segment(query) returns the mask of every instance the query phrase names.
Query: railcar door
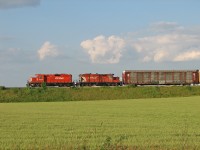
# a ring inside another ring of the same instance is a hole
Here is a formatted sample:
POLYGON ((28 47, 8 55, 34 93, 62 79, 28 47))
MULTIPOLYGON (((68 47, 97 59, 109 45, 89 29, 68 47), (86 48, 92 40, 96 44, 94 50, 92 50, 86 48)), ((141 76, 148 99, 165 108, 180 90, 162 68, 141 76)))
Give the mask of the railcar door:
POLYGON ((194 79, 192 79, 194 84, 198 84, 199 82, 199 80, 198 71, 192 73, 192 78, 194 79))

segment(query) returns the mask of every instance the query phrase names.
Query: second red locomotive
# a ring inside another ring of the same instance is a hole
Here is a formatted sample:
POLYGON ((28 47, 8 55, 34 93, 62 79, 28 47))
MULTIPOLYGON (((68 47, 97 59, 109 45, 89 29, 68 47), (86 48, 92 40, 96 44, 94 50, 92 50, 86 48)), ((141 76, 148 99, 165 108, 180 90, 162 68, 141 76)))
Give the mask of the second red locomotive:
POLYGON ((86 74, 80 74, 79 77, 79 82, 80 86, 95 86, 93 85, 100 86, 117 86, 121 84, 119 77, 115 77, 114 74, 93 74, 90 73, 86 74))

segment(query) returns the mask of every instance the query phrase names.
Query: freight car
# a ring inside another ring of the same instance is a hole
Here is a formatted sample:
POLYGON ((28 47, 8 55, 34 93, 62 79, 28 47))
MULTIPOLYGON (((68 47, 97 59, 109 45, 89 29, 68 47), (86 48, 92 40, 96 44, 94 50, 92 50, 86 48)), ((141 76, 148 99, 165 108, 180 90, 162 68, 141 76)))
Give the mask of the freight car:
POLYGON ((79 85, 82 86, 94 86, 92 85, 99 86, 117 86, 121 85, 121 82, 119 77, 115 77, 114 74, 95 74, 87 73, 85 74, 80 74, 79 77, 79 85))
POLYGON ((184 85, 199 84, 199 70, 124 70, 122 74, 122 81, 124 85, 184 85))
POLYGON ((48 86, 60 86, 58 87, 66 86, 68 87, 73 85, 72 79, 72 75, 70 74, 36 74, 35 77, 33 77, 29 78, 28 83, 27 81, 27 86, 34 87, 38 87, 42 86, 43 83, 45 83, 47 87, 48 86))

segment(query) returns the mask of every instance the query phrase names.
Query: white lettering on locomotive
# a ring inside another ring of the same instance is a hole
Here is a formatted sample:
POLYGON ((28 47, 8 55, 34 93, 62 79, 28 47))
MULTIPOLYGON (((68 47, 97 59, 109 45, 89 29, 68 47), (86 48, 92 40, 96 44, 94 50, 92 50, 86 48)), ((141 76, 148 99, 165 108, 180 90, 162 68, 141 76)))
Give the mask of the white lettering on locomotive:
POLYGON ((55 79, 59 80, 63 80, 65 78, 63 77, 55 77, 55 79))

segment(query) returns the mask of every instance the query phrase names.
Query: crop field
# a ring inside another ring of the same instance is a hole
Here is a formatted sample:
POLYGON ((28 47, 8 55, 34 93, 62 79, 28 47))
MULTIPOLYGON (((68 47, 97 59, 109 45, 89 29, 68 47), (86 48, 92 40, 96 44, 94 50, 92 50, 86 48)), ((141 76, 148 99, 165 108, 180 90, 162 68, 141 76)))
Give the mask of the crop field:
POLYGON ((169 149, 200 149, 200 99, 199 95, 194 97, 176 98, 167 98, 116 100, 82 101, 60 102, 18 103, 0 103, 0 149, 100 149, 169 149))

